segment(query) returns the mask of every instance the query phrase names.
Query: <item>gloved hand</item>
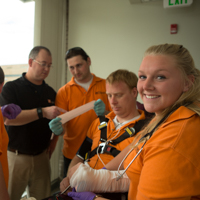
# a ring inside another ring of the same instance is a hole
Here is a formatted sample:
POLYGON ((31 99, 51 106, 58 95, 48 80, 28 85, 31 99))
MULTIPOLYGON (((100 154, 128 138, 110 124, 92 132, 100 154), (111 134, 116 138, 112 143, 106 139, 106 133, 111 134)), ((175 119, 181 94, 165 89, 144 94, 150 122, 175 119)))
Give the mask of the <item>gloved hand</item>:
POLYGON ((73 189, 72 192, 69 192, 68 195, 69 196, 73 198, 75 200, 93 200, 96 195, 95 193, 89 192, 75 192, 73 189))
POLYGON ((3 116, 9 119, 15 119, 17 116, 21 111, 21 109, 18 105, 11 103, 12 104, 8 104, 1 107, 1 109, 3 116))
POLYGON ((104 102, 100 99, 99 98, 96 102, 95 100, 94 106, 94 110, 97 115, 97 116, 101 116, 104 115, 105 111, 105 106, 104 102))
POLYGON ((58 117, 57 117, 53 119, 49 122, 49 127, 51 130, 55 135, 59 135, 62 134, 63 130, 62 124, 60 120, 62 119, 58 117))

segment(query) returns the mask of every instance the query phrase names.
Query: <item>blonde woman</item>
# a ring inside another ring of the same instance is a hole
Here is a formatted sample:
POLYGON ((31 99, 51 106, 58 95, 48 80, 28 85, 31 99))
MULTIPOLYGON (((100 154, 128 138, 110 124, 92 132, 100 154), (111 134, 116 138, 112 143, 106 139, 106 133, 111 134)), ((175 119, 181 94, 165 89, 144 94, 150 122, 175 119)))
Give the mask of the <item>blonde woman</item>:
MULTIPOLYGON (((193 60, 188 50, 181 45, 171 44, 164 44, 150 47, 146 52, 139 69, 138 75, 139 79, 137 87, 144 104, 145 108, 148 112, 155 112, 155 116, 151 122, 141 131, 140 136, 123 152, 109 163, 106 166, 108 172, 117 168, 125 170, 122 172, 127 174, 130 180, 128 200, 166 199, 178 199, 176 200, 200 199, 200 109, 199 105, 200 95, 200 74, 199 70, 195 68, 193 60)), ((96 197, 94 193, 90 192, 73 192, 68 194, 74 199, 78 199, 82 200, 86 199, 90 200, 94 199, 99 200, 103 197, 96 197)), ((123 176, 121 172, 118 179, 123 176)))

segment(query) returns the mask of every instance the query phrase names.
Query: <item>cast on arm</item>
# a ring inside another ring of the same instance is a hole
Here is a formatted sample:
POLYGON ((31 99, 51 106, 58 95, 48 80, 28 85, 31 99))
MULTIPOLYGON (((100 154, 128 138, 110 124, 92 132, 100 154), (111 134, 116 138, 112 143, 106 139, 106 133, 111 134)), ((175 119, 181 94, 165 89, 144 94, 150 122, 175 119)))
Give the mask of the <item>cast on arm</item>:
POLYGON ((91 149, 92 144, 92 140, 90 138, 86 137, 82 144, 77 153, 71 161, 71 162, 68 168, 67 177, 62 180, 60 184, 60 190, 61 192, 65 190, 66 187, 70 184, 69 182, 68 173, 72 167, 79 163, 84 163, 84 159, 86 152, 90 151, 91 149))
POLYGON ((122 178, 117 181, 116 178, 119 176, 118 171, 111 171, 103 169, 96 170, 91 168, 91 167, 81 163, 79 163, 70 170, 68 174, 68 175, 70 179, 70 183, 71 187, 75 187, 77 192, 89 191, 94 192, 102 192, 100 193, 109 192, 127 192, 129 187, 129 179, 125 173, 122 178), (73 169, 73 168, 75 168, 75 173, 73 169))

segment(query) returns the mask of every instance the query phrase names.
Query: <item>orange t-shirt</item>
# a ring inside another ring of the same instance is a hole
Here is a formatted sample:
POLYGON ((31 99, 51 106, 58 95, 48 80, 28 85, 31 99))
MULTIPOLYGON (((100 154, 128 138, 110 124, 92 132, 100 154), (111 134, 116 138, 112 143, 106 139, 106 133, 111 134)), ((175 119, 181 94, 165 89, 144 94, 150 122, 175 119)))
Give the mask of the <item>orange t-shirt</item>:
MULTIPOLYGON (((146 143, 140 155, 136 158, 128 169, 126 174, 130 177, 129 200, 166 199, 176 199, 181 200, 196 199, 200 199, 200 153, 199 149, 200 145, 200 117, 192 111, 182 106, 173 113, 161 126, 146 143)), ((124 165, 125 169, 137 153, 133 150, 126 159, 124 165)))
MULTIPOLYGON (((123 126, 118 130, 115 130, 115 126, 113 120, 115 116, 114 112, 113 112, 110 113, 106 116, 109 120, 107 124, 107 138, 110 139, 114 137, 116 137, 113 139, 116 139, 121 136, 125 132, 125 128, 130 127, 134 127, 135 123, 139 121, 145 119, 144 111, 138 110, 140 112, 141 116, 136 120, 129 122, 123 126)), ((101 132, 98 127, 100 124, 100 123, 99 119, 96 119, 92 124, 89 129, 87 134, 87 138, 88 137, 93 140, 91 150, 93 150, 97 147, 102 143, 100 140, 101 132)), ((100 169, 104 167, 103 163, 101 161, 97 155, 95 155, 89 160, 88 164, 93 168, 96 169, 100 169)), ((131 144, 134 138, 135 137, 130 137, 115 145, 112 145, 110 142, 109 145, 114 147, 118 150, 121 151, 126 147, 131 144)), ((103 154, 99 154, 100 158, 103 160, 104 164, 106 164, 114 158, 112 155, 105 153, 103 154)))
MULTIPOLYGON (((93 73, 93 80, 87 92, 83 87, 82 87, 75 82, 73 77, 67 84, 60 88, 57 94, 56 99, 55 105, 68 111, 72 110, 89 102, 100 99, 105 103, 106 110, 111 111, 109 103, 106 92, 106 84, 105 79, 100 79, 102 78, 96 77, 93 73)), ((65 124, 65 133, 63 137, 64 139, 63 155, 67 158, 72 159, 76 154, 78 150, 85 138, 88 130, 93 120, 98 117, 93 109, 71 120, 65 124)))
POLYGON ((2 165, 2 166, 5 182, 8 189, 8 168, 7 153, 8 140, 9 141, 8 135, 5 128, 4 123, 3 117, 1 111, 0 114, 0 161, 2 165))

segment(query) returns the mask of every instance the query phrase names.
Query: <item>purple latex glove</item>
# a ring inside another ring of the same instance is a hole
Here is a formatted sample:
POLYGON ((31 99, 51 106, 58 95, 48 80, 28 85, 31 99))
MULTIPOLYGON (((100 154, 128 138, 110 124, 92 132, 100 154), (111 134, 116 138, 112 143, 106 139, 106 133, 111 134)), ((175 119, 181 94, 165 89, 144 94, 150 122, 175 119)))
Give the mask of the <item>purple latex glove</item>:
POLYGON ((102 169, 106 169, 105 165, 102 169))
POLYGON ((73 188, 72 192, 70 192, 67 194, 68 196, 73 198, 73 200, 93 200, 96 195, 95 193, 89 192, 76 192, 74 188, 73 188))
POLYGON ((21 108, 17 105, 12 103, 13 104, 8 104, 1 107, 1 109, 3 116, 9 119, 15 119, 20 112, 21 112, 21 108))

